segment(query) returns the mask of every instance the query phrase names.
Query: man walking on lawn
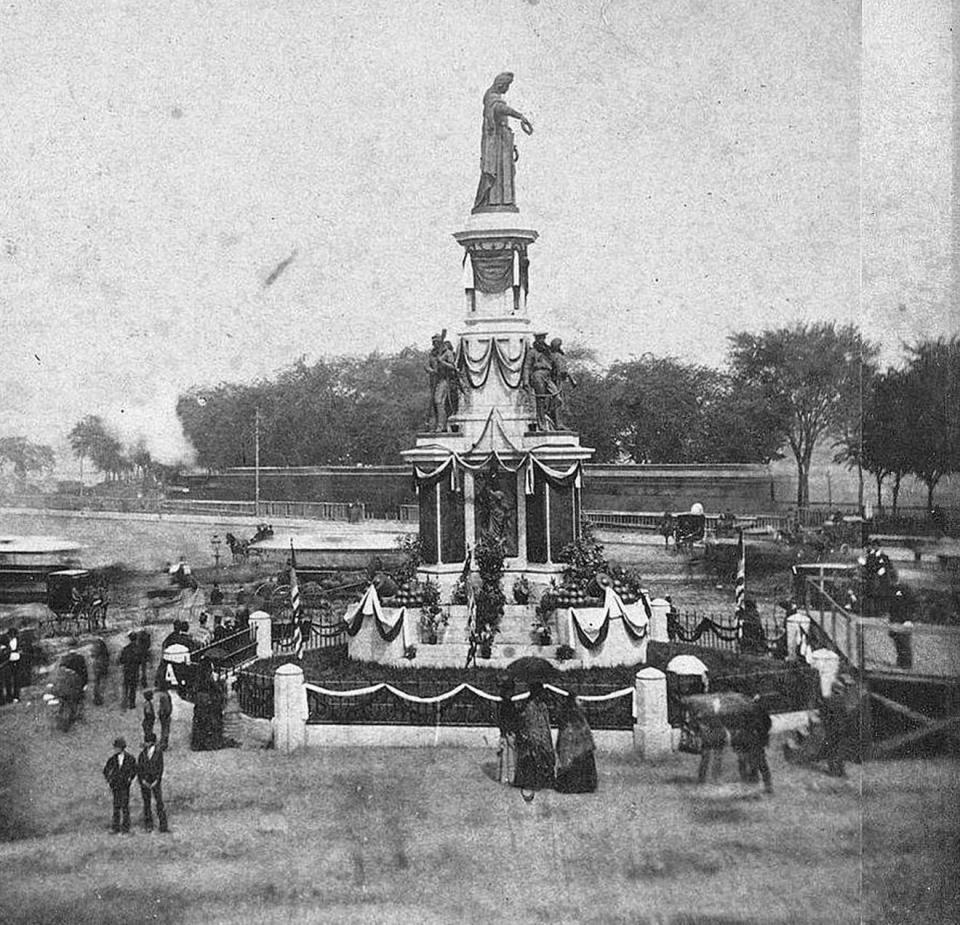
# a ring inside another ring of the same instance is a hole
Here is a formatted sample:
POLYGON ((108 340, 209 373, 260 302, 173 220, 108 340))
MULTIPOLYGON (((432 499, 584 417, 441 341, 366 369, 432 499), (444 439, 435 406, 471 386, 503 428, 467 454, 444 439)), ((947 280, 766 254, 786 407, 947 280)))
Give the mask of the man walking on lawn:
POLYGON ((143 820, 146 831, 151 832, 153 828, 153 817, 151 807, 151 800, 155 800, 160 833, 169 832, 161 788, 164 768, 163 753, 156 743, 156 735, 151 732, 145 735, 145 745, 137 760, 137 770, 143 802, 143 820))
POLYGON ((103 770, 103 774, 112 792, 113 803, 112 829, 115 834, 121 832, 129 834, 130 828, 129 793, 131 783, 137 775, 136 759, 125 751, 126 743, 124 737, 117 737, 113 744, 115 752, 108 760, 103 770))

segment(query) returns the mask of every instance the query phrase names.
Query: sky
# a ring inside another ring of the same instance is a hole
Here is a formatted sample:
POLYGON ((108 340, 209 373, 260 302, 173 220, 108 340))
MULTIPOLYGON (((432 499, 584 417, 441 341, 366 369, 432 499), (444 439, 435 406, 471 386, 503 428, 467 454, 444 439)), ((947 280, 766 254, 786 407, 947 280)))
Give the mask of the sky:
POLYGON ((535 133, 519 137, 518 196, 522 212, 541 233, 531 252, 530 312, 544 331, 594 349, 603 363, 647 352, 721 365, 730 333, 821 320, 854 322, 882 345, 884 363, 897 362, 903 342, 958 330, 952 200, 954 62, 951 0, 863 0, 799 0, 324 0, 164 0, 12 0, 0 9, 0 431, 62 446, 63 436, 83 414, 101 414, 130 441, 143 434, 157 457, 169 461, 189 453, 174 414, 176 395, 190 387, 269 376, 298 358, 423 346, 438 327, 458 330, 462 320, 461 253, 451 234, 464 226, 477 184, 482 93, 502 69, 517 75, 507 99, 534 122, 535 133))

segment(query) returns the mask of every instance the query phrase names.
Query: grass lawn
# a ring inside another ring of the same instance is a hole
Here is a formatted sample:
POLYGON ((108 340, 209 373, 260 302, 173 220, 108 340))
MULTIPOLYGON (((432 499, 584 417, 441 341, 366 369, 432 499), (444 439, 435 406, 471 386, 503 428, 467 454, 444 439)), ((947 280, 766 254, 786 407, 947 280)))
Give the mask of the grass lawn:
MULTIPOLYGON (((188 716, 177 717, 164 787, 173 834, 110 834, 110 797, 100 773, 115 734, 139 742, 138 716, 118 710, 117 690, 110 690, 105 708, 87 707, 87 721, 66 734, 56 732, 35 700, 0 709, 0 922, 244 922, 417 923, 860 922, 954 922, 960 918, 957 872, 960 820, 960 778, 956 762, 940 760, 869 764, 844 781, 787 765, 770 749, 776 792, 771 798, 735 783, 732 756, 727 757, 726 782, 698 789, 693 783, 697 758, 681 754, 650 764, 629 756, 599 755, 600 792, 577 797, 543 791, 528 805, 517 791, 493 783, 493 733, 489 750, 425 749, 318 749, 287 756, 268 751, 188 752, 188 716)), ((139 818, 139 794, 131 798, 135 823, 139 818)))

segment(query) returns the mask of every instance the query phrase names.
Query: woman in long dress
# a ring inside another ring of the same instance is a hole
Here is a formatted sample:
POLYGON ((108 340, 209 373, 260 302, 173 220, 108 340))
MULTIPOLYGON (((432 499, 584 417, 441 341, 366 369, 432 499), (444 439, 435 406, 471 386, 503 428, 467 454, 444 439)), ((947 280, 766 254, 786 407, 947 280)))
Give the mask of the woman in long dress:
POLYGON ((190 743, 191 751, 216 750, 223 747, 223 695, 217 682, 214 678, 209 660, 203 659, 200 664, 196 689, 190 743))
POLYGON ((520 713, 516 737, 517 758, 514 785, 525 790, 535 790, 554 787, 556 755, 554 749, 549 716, 542 684, 534 682, 530 686, 530 697, 520 713))
POLYGON ((501 684, 499 691, 500 699, 498 721, 500 736, 498 751, 499 764, 498 773, 498 781, 503 784, 513 784, 516 766, 516 738, 519 722, 517 709, 512 699, 515 692, 515 687, 513 681, 509 679, 501 684))
POLYGON ((565 793, 588 793, 595 792, 597 788, 597 775, 595 759, 595 744, 588 722, 573 693, 568 694, 559 728, 557 742, 557 759, 556 790, 565 793))

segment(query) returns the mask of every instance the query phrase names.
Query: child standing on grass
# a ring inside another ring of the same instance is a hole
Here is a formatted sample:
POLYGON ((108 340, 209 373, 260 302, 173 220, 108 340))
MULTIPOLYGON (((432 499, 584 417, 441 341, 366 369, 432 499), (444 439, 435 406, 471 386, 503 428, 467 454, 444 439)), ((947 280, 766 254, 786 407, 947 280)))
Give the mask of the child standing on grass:
POLYGON ((153 690, 146 690, 143 694, 144 701, 142 725, 145 742, 147 737, 153 735, 156 718, 155 708, 153 702, 153 690))

